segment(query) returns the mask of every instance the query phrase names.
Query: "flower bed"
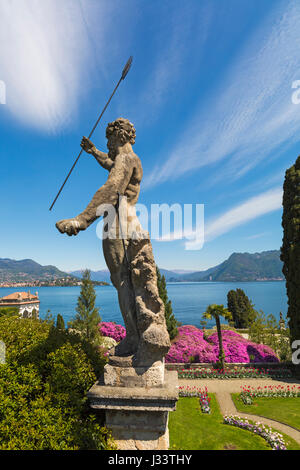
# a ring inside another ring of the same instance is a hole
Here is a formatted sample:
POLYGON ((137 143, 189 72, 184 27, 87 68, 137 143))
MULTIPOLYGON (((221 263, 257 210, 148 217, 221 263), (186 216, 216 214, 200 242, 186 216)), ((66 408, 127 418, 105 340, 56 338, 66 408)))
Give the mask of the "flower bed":
POLYGON ((224 423, 237 427, 248 430, 252 432, 261 436, 269 443, 273 450, 287 450, 286 444, 283 439, 283 436, 279 433, 275 432, 269 427, 258 422, 254 423, 250 423, 247 419, 240 418, 239 416, 224 416, 224 423))
POLYGON ((240 367, 237 367, 233 369, 225 369, 224 371, 219 369, 210 369, 206 368, 192 369, 183 369, 178 372, 178 378, 183 379, 207 379, 209 378, 216 379, 251 378, 285 378, 291 376, 291 372, 287 369, 260 369, 240 367))
POLYGON ((211 400, 208 395, 207 389, 206 386, 204 390, 198 387, 180 386, 179 389, 179 396, 182 397, 199 397, 201 411, 208 414, 211 412, 210 403, 211 400))
POLYGON ((248 387, 243 386, 240 395, 240 397, 244 404, 250 405, 253 404, 253 398, 259 397, 276 398, 295 398, 300 397, 300 386, 293 385, 289 386, 275 385, 277 386, 268 385, 270 386, 258 387, 256 388, 248 386, 248 387))

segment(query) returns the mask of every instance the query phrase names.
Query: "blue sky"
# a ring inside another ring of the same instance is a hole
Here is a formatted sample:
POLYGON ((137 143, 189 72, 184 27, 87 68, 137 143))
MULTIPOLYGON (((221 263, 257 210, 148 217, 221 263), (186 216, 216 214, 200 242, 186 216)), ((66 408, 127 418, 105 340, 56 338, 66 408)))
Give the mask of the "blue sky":
POLYGON ((6 85, 6 104, 0 104, 1 206, 0 257, 18 259, 31 258, 42 264, 53 264, 66 271, 88 267, 94 270, 106 268, 100 241, 96 235, 96 224, 76 237, 62 236, 55 228, 55 221, 75 216, 83 210, 96 190, 105 182, 107 174, 90 155, 83 155, 52 212, 48 209, 59 187, 77 155, 82 135, 87 135, 118 80, 123 67, 130 54, 134 57, 132 69, 115 96, 92 139, 98 148, 106 150, 105 126, 120 115, 129 119, 136 125, 137 137, 134 150, 141 158, 144 170, 140 202, 149 206, 153 203, 205 204, 206 240, 203 249, 187 250, 185 240, 152 243, 158 266, 170 269, 201 270, 220 263, 233 252, 253 252, 280 248, 282 238, 281 217, 282 187, 285 169, 293 164, 300 151, 300 106, 292 102, 293 82, 300 79, 300 3, 296 1, 252 0, 248 2, 239 0, 150 0, 80 0, 0 0, 0 78, 6 85))

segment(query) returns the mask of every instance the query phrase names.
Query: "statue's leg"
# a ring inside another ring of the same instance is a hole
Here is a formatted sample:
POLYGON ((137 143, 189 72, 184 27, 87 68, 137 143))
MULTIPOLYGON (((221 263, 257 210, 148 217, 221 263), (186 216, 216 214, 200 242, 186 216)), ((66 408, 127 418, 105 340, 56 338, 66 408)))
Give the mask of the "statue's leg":
POLYGON ((125 256, 122 240, 118 239, 103 239, 103 251, 107 266, 110 272, 112 283, 118 292, 119 305, 124 321, 126 329, 126 337, 115 349, 115 354, 120 356, 134 354, 138 347, 139 337, 136 320, 136 310, 134 290, 133 289, 128 265, 125 256))
POLYGON ((156 361, 162 360, 170 347, 170 341, 165 319, 164 305, 159 296, 157 281, 156 266, 153 255, 151 242, 149 238, 136 240, 132 239, 129 244, 128 251, 131 262, 132 270, 132 281, 135 294, 135 298, 137 314, 137 324, 139 336, 139 346, 135 358, 136 365, 150 365, 156 361))

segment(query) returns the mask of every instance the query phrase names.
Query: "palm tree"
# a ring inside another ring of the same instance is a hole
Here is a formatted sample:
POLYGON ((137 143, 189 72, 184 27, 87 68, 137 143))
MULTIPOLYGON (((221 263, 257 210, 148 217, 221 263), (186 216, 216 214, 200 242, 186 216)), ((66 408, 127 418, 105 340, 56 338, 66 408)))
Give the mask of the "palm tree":
POLYGON ((210 319, 215 318, 216 323, 219 345, 219 362, 223 371, 224 371, 225 367, 225 356, 223 348, 222 336, 221 329, 220 321, 220 317, 222 317, 229 321, 232 317, 231 313, 222 305, 211 304, 207 307, 206 311, 202 314, 202 318, 212 320, 210 319))

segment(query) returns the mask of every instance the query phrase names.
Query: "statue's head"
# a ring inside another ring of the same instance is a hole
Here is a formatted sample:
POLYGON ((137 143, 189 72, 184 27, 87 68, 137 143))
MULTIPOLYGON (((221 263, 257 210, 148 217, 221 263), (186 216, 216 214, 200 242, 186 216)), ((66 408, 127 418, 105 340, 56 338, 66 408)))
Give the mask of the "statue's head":
POLYGON ((136 132, 133 124, 128 120, 123 118, 119 118, 114 121, 108 124, 106 131, 106 136, 108 141, 112 141, 120 143, 122 145, 129 143, 132 145, 135 143, 136 132))

